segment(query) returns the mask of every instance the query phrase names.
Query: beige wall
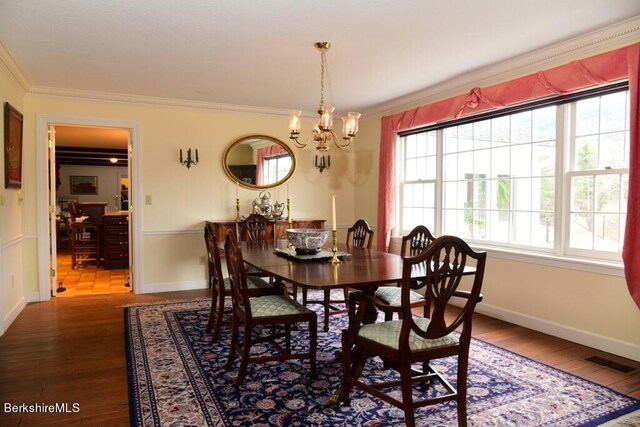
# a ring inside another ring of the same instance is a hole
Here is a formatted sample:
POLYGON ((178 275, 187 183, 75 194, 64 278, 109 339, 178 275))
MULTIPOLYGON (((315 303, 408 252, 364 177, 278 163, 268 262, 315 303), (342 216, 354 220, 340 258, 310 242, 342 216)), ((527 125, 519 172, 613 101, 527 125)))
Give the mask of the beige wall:
MULTIPOLYGON (((139 185, 143 196, 150 195, 153 204, 134 207, 141 210, 141 222, 144 276, 135 289, 149 292, 203 286, 205 282, 205 267, 199 263, 205 251, 202 233, 204 221, 214 219, 235 219, 236 187, 225 175, 221 164, 223 152, 227 145, 239 138, 251 134, 267 134, 288 143, 287 118, 278 116, 224 112, 203 109, 170 107, 89 101, 29 95, 25 99, 25 107, 29 120, 25 120, 25 141, 29 174, 35 175, 36 114, 135 121, 139 123, 141 136, 139 157, 141 162, 139 185), (198 148, 200 163, 188 169, 179 163, 179 148, 198 148)), ((308 147, 303 150, 293 148, 298 167, 289 184, 294 218, 330 218, 331 194, 337 196, 339 226, 346 227, 353 221, 352 150, 332 152, 332 169, 321 174, 312 167, 313 150, 308 147)), ((31 208, 25 218, 25 224, 30 233, 36 233, 35 188, 32 184, 27 191, 31 208)), ((250 213, 252 201, 259 192, 240 188, 241 215, 250 213)), ((270 190, 273 201, 286 201, 286 185, 270 190)), ((28 289, 37 291, 37 283, 28 283, 28 289)))
MULTIPOLYGON (((5 188, 4 177, 4 148, 0 152, 0 162, 2 182, 0 186, 0 335, 22 309, 26 303, 24 288, 25 267, 24 258, 27 246, 23 230, 23 189, 5 188)), ((5 67, 4 63, 0 60, 0 102, 3 118, 4 114, 5 103, 8 102, 20 112, 25 113, 23 104, 24 90, 5 67)), ((4 147, 4 126, 0 124, 0 144, 4 147)), ((27 179, 23 171, 23 180, 27 179)))

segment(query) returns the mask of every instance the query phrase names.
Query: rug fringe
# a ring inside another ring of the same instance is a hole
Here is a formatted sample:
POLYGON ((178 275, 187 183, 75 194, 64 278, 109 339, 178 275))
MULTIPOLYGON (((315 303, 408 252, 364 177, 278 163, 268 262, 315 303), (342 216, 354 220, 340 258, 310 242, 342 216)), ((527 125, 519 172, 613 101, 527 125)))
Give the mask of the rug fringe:
POLYGON ((210 298, 191 298, 189 299, 171 299, 149 302, 129 303, 116 306, 116 308, 120 308, 135 307, 144 306, 161 305, 171 303, 178 303, 195 302, 210 301, 210 298))

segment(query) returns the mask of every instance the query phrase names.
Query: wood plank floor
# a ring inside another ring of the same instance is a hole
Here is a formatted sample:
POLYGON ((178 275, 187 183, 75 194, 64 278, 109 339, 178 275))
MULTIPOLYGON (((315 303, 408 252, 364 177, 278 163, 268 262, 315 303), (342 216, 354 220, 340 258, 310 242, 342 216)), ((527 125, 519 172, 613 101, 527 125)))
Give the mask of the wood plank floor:
MULTIPOLYGON (((124 343, 123 304, 201 297, 209 295, 207 290, 198 290, 157 294, 137 295, 132 293, 85 296, 70 298, 56 298, 48 302, 29 304, 0 339, 0 402, 4 406, 0 413, 0 426, 32 425, 65 426, 82 424, 106 426, 128 426, 128 403, 124 343), (70 412, 72 403, 79 403, 78 413, 4 413, 5 403, 16 404, 39 404, 68 403, 70 412)), ((640 398, 640 371, 630 374, 623 374, 583 360, 586 356, 602 355, 640 369, 640 363, 635 362, 478 314, 474 321, 474 336, 502 347, 572 373, 636 398, 640 398)))

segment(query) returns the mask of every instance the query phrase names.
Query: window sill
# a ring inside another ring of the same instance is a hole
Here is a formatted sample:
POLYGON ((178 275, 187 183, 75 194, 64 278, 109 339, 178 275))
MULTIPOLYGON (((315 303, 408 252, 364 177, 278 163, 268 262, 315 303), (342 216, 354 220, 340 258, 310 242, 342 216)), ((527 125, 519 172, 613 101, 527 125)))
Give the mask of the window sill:
MULTIPOLYGON (((624 277, 624 271, 622 262, 594 260, 583 258, 565 257, 549 254, 535 253, 512 249, 500 248, 492 246, 485 246, 472 243, 470 245, 475 250, 479 250, 486 251, 488 255, 495 258, 554 267, 619 277, 624 277)), ((398 247, 397 254, 399 250, 401 243, 401 237, 391 237, 391 248, 398 247)))

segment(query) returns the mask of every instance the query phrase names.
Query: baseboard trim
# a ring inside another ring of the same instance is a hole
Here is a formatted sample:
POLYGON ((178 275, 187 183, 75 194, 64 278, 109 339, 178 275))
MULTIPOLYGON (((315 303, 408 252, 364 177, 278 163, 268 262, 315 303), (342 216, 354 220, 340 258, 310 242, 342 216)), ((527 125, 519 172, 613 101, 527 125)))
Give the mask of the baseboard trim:
POLYGON ((604 351, 636 361, 640 361, 640 346, 608 337, 538 318, 526 315, 492 305, 481 303, 476 306, 476 312, 534 330, 580 344, 604 351))
POLYGON ((4 334, 4 333, 10 326, 17 317, 25 307, 27 303, 25 296, 23 296, 8 312, 3 318, 0 327, 0 336, 4 334))
POLYGON ((195 280, 197 281, 179 282, 172 282, 144 284, 136 288, 136 293, 140 294, 168 292, 189 290, 202 289, 207 289, 207 280, 195 280))
POLYGON ((34 302, 39 302, 40 300, 40 296, 39 292, 29 292, 25 294, 25 303, 28 304, 34 302))

